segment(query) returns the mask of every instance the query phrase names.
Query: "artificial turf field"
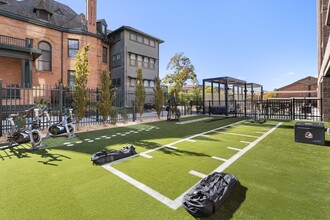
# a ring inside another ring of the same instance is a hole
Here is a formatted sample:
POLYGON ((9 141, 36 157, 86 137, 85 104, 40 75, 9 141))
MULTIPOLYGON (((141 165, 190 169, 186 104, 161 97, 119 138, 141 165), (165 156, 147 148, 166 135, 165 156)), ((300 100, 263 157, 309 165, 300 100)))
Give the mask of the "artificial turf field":
POLYGON ((45 140, 49 147, 31 152, 28 144, 0 152, 0 219, 195 219, 180 206, 182 195, 202 178, 197 175, 207 175, 216 170, 233 173, 241 182, 225 203, 210 219, 330 219, 330 136, 326 136, 326 146, 321 146, 294 142, 294 122, 284 122, 270 121, 261 125, 242 121, 238 118, 228 118, 208 116, 182 118, 179 125, 174 121, 161 121, 76 134, 76 138, 68 140, 64 137, 45 140), (105 149, 119 149, 131 143, 141 155, 121 162, 103 166, 93 166, 90 160, 92 153, 105 149), (156 194, 146 192, 138 188, 140 183, 156 194))

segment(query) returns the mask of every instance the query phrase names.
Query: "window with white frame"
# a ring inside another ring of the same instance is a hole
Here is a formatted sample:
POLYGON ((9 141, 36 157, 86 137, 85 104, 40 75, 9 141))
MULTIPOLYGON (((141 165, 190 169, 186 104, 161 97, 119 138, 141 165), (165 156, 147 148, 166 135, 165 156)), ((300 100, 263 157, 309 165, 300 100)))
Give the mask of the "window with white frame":
POLYGON ((137 63, 138 67, 142 67, 142 63, 143 59, 141 55, 138 55, 137 58, 137 63))
POLYGON ((149 87, 149 81, 148 80, 144 80, 144 87, 149 87))
POLYGON ((144 57, 143 62, 143 66, 144 68, 148 68, 149 64, 148 65, 149 61, 149 58, 148 57, 144 57))
POLYGON ((151 69, 155 69, 155 59, 154 58, 150 58, 149 61, 149 68, 151 69))
POLYGON ((136 66, 136 55, 134 54, 130 54, 130 65, 132 66, 136 66))
POLYGON ((150 81, 149 87, 150 85, 150 87, 154 87, 155 86, 154 81, 150 81))
POLYGON ((134 41, 138 40, 137 39, 137 35, 133 33, 130 33, 130 39, 134 41))
POLYGON ((143 37, 139 35, 137 37, 137 41, 141 43, 143 43, 143 37))

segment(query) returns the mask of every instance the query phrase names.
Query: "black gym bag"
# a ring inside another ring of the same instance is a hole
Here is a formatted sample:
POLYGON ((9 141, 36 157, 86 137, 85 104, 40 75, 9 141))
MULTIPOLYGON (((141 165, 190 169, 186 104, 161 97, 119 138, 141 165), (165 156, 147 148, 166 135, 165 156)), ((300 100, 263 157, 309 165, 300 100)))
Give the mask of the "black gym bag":
POLYGON ((103 150, 104 151, 97 152, 92 155, 91 160, 95 164, 103 164, 108 163, 124 158, 137 154, 133 145, 123 147, 121 150, 111 150, 107 151, 103 150))
POLYGON ((223 173, 215 172, 204 178, 191 190, 184 196, 183 201, 183 207, 192 215, 196 217, 207 217, 213 214, 224 202, 234 189, 237 181, 238 181, 236 177, 232 174, 223 173))

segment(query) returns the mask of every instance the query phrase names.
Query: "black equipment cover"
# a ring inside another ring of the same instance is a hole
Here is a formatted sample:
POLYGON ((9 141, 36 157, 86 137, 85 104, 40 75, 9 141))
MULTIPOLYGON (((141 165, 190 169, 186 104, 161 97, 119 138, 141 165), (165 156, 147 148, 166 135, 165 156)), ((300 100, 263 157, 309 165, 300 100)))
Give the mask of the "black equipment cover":
POLYGON ((238 181, 236 177, 232 174, 223 173, 215 172, 204 178, 191 190, 184 196, 183 201, 183 207, 192 215, 196 217, 207 217, 213 214, 224 202, 234 189, 237 181, 238 181))
POLYGON ((137 154, 133 145, 123 147, 121 150, 111 150, 107 151, 103 150, 104 151, 97 152, 92 155, 91 160, 95 164, 103 164, 108 163, 124 158, 137 154))

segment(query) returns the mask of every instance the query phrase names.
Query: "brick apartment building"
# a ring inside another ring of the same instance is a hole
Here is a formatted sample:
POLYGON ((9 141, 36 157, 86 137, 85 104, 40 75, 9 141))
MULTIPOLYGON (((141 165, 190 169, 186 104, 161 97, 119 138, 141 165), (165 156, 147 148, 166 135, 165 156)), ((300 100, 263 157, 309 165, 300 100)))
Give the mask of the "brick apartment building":
POLYGON ((317 92, 316 94, 317 88, 317 78, 309 76, 292 83, 288 85, 282 87, 276 90, 277 92, 277 98, 298 98, 313 97, 317 97, 317 92))
POLYGON ((318 41, 318 98, 322 98, 323 110, 323 119, 326 121, 330 121, 330 61, 330 37, 329 39, 330 31, 330 0, 317 0, 317 19, 318 41))
POLYGON ((75 68, 74 64, 77 51, 85 45, 90 45, 89 56, 89 65, 91 72, 88 82, 88 87, 96 87, 98 78, 97 74, 104 69, 109 69, 109 61, 110 45, 107 36, 107 23, 103 20, 96 20, 96 0, 86 0, 86 6, 87 16, 75 13, 72 9, 67 6, 52 0, 25 0, 21 1, 11 0, 0 0, 0 78, 5 86, 8 83, 18 84, 21 87, 31 87, 32 85, 53 84, 61 81, 66 85, 72 86, 74 81, 72 74, 75 68))

